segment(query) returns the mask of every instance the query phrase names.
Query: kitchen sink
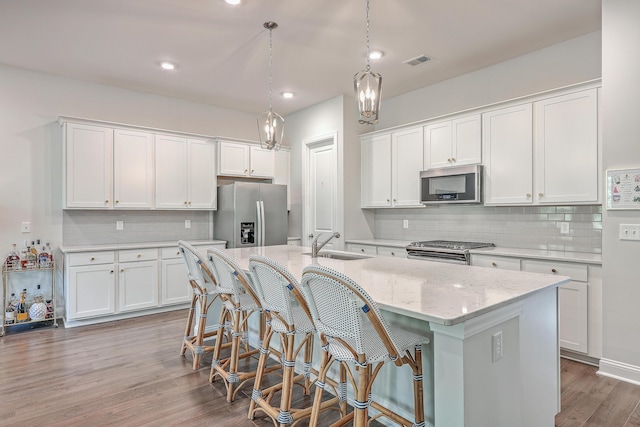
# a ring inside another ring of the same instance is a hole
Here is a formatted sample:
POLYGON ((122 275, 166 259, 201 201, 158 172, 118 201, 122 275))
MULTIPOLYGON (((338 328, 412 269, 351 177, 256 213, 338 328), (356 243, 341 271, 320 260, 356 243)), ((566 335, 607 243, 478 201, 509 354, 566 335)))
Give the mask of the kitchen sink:
MULTIPOLYGON (((358 260, 363 259, 372 258, 373 256, 340 251, 326 250, 328 251, 321 251, 318 253, 318 257, 335 259, 342 260, 358 260)), ((302 253, 302 255, 311 255, 311 251, 306 253, 302 253)))

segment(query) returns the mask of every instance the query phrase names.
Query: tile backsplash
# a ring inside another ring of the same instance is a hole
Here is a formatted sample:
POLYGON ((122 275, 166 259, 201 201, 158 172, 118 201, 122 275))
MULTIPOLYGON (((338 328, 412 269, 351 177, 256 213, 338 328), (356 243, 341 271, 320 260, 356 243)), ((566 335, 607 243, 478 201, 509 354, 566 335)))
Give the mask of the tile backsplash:
POLYGON ((430 207, 422 209, 377 209, 375 213, 375 237, 381 239, 397 239, 410 241, 446 239, 451 240, 491 242, 503 247, 567 251, 591 253, 601 253, 602 209, 601 204, 587 206, 541 206, 509 207, 467 206, 450 206, 430 207), (562 222, 569 223, 569 233, 565 234, 561 233, 562 222), (403 228, 403 220, 408 220, 409 228, 403 228))
POLYGON ((206 211, 132 211, 76 210, 64 210, 63 215, 63 246, 84 245, 115 244, 137 243, 179 240, 199 240, 209 238, 209 231, 210 213, 206 211), (116 221, 123 221, 123 230, 116 231, 116 221), (189 220, 191 227, 185 229, 185 220, 189 220))

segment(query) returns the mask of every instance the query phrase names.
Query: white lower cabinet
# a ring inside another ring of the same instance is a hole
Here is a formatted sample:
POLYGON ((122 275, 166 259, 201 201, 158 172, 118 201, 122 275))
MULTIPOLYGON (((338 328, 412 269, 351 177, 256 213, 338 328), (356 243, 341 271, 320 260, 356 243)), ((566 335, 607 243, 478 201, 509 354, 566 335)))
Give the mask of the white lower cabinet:
POLYGON ((386 246, 377 246, 377 255, 384 256, 388 256, 400 258, 407 258, 407 253, 405 248, 394 247, 386 246))
POLYGON ((119 261, 118 290, 118 311, 122 312, 147 308, 158 306, 158 250, 154 249, 134 250, 119 251, 118 256, 119 261))
POLYGON ((377 255, 377 251, 376 246, 372 245, 359 244, 347 243, 346 247, 346 251, 351 252, 359 253, 367 255, 371 255, 373 256, 377 255))
POLYGON ((552 261, 514 257, 472 254, 471 263, 475 266, 515 270, 571 277, 571 282, 558 287, 559 339, 561 348, 593 358, 598 359, 602 356, 602 313, 601 309, 602 293, 601 267, 597 265, 560 261, 552 261))
MULTIPOLYGON (((114 316, 119 315, 126 317, 142 315, 149 309, 162 310, 162 308, 190 302, 192 291, 188 281, 186 268, 177 247, 131 249, 116 251, 98 251, 66 254, 65 259, 64 279, 66 299, 66 320, 76 320, 107 321, 114 316)), ((209 247, 225 248, 225 244, 196 245, 197 250, 204 256, 209 247)))
POLYGON ((77 319, 114 314, 116 309, 115 304, 115 285, 116 281, 115 266, 115 254, 112 250, 103 252, 91 252, 68 255, 66 262, 67 268, 66 279, 67 285, 65 290, 66 298, 66 313, 68 319, 77 319))

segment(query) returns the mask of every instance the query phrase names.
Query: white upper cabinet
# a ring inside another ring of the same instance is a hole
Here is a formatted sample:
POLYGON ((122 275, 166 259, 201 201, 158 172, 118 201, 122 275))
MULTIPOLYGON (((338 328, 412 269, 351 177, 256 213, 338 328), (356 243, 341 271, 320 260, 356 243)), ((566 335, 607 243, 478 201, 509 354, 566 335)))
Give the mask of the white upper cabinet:
POLYGON ((424 127, 424 165, 425 169, 476 164, 481 163, 481 114, 477 114, 429 124, 424 127))
POLYGON ((65 139, 64 145, 65 157, 65 186, 65 208, 111 208, 113 204, 113 129, 99 126, 73 123, 64 123, 65 139))
POLYGON ((531 204, 533 191, 532 114, 532 107, 530 103, 487 112, 482 115, 483 150, 485 178, 484 188, 485 204, 531 204))
POLYGON ((424 147, 423 132, 421 128, 415 128, 392 133, 392 150, 391 154, 392 168, 392 204, 394 207, 423 206, 420 202, 420 171, 424 169, 423 158, 423 149, 424 147))
POLYGON ((250 149, 249 145, 224 141, 220 141, 218 144, 218 175, 239 176, 248 176, 250 164, 250 149))
POLYGON ((194 209, 215 209, 217 206, 217 181, 215 153, 215 144, 211 142, 193 139, 188 139, 188 207, 194 209))
POLYGON ((363 137, 361 141, 362 159, 362 207, 366 208, 389 207, 411 207, 420 206, 420 184, 419 173, 423 168, 423 153, 424 143, 422 126, 386 134, 363 137))
POLYGON ((374 208, 377 207, 391 207, 391 134, 384 134, 363 138, 361 142, 362 170, 362 207, 374 208))
POLYGON ((282 148, 274 152, 274 173, 273 184, 287 185, 287 208, 290 212, 291 207, 290 204, 290 151, 287 149, 282 149, 282 148))
POLYGON ((224 141, 218 141, 218 175, 263 178, 273 178, 275 171, 275 164, 274 151, 260 148, 258 145, 236 142, 224 141))
POLYGON ((149 133, 129 130, 114 129, 114 159, 113 164, 114 170, 113 174, 114 180, 114 208, 122 208, 148 209, 153 206, 153 184, 154 174, 153 151, 153 135, 149 133))
POLYGON ((214 209, 216 205, 216 190, 215 153, 213 144, 206 141, 166 135, 156 135, 156 207, 162 209, 214 209))
POLYGON ((258 146, 250 146, 250 176, 255 177, 260 177, 269 178, 274 177, 275 161, 274 155, 275 151, 261 148, 258 146))
POLYGON ((542 100, 534 103, 535 126, 534 131, 536 191, 535 197, 538 203, 559 203, 598 202, 598 105, 596 88, 583 91, 542 100))

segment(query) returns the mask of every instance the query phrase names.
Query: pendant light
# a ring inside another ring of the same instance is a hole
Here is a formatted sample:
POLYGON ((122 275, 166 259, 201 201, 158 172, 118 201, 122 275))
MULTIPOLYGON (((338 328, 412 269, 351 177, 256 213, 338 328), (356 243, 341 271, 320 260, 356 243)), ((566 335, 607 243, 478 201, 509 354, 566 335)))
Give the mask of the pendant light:
POLYGON ((370 27, 369 10, 369 0, 366 0, 366 54, 367 60, 366 69, 359 72, 354 75, 354 86, 358 108, 358 118, 360 123, 365 124, 374 124, 378 122, 379 108, 380 110, 382 75, 370 71, 370 54, 369 31, 370 27))
POLYGON ((280 148, 282 143, 284 128, 284 118, 272 110, 272 31, 278 27, 277 23, 270 21, 263 23, 264 28, 269 29, 269 110, 259 115, 257 121, 261 147, 271 150, 280 148))

